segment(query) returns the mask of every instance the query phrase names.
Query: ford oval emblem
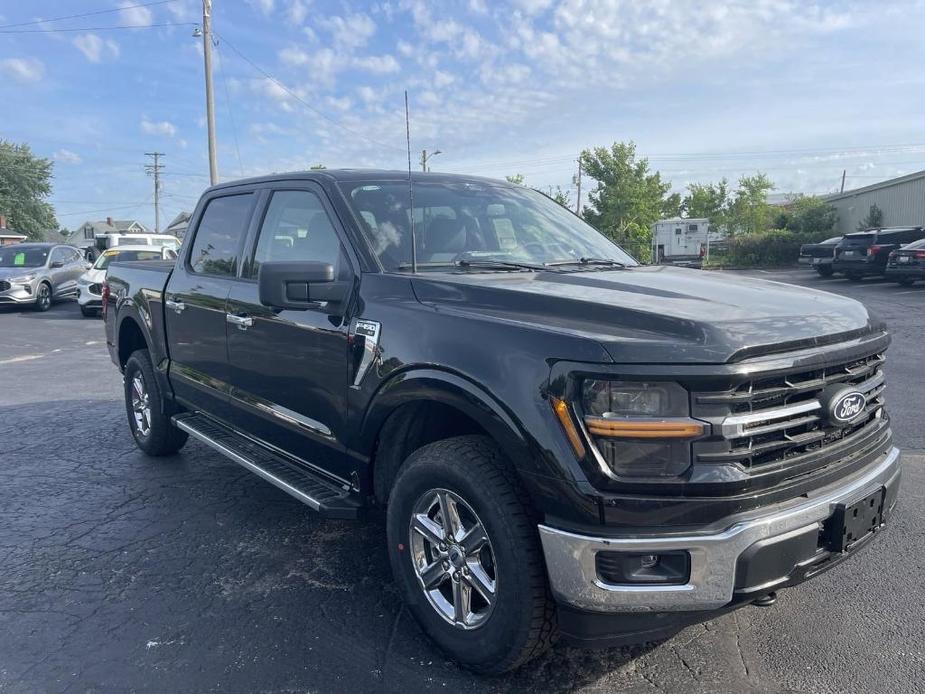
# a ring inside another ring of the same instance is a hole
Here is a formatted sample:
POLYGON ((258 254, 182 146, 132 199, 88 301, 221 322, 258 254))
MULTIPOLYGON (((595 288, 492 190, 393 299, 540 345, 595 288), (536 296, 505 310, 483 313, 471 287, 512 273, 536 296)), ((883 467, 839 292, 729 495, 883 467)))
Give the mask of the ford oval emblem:
POLYGON ((866 404, 866 396, 862 393, 858 391, 848 391, 833 399, 830 405, 829 415, 834 424, 846 424, 857 418, 864 411, 866 404))

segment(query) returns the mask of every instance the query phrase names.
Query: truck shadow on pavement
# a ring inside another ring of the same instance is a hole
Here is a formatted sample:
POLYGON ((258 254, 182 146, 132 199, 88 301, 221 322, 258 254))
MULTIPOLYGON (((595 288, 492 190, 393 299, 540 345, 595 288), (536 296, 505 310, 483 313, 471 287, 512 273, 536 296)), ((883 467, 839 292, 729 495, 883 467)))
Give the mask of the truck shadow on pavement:
POLYGON ((587 652, 560 646, 518 672, 499 678, 479 678, 456 666, 434 648, 402 606, 391 578, 382 521, 359 523, 322 520, 297 501, 192 440, 178 456, 150 459, 138 452, 128 432, 121 400, 66 400, 0 408, 0 462, 6 478, 0 496, 0 662, 0 690, 31 691, 57 689, 150 690, 199 691, 218 686, 225 690, 402 691, 566 691, 591 683, 631 663, 646 650, 615 649, 587 652))

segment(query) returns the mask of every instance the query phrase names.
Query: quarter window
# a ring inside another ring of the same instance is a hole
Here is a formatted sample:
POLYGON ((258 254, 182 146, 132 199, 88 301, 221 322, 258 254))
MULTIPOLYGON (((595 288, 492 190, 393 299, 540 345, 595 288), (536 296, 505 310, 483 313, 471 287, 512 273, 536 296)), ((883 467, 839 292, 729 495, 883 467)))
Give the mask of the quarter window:
POLYGON ((253 260, 246 274, 257 279, 261 263, 271 261, 316 261, 332 264, 336 278, 343 264, 341 244, 329 217, 319 197, 314 192, 300 190, 296 191, 277 191, 273 194, 263 222, 253 260))
POLYGON ((208 204, 199 223, 191 251, 189 262, 193 272, 221 276, 235 276, 237 270, 239 249, 248 224, 252 203, 252 194, 246 194, 214 198, 208 204))

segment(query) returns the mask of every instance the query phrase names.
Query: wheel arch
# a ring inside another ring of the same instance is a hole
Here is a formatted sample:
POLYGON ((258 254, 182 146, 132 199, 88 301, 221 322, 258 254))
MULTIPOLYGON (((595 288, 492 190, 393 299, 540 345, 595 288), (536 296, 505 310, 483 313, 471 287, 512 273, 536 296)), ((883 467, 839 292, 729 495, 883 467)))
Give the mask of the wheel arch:
POLYGON ((522 426, 507 408, 481 386, 458 374, 438 369, 428 368, 403 371, 394 375, 379 388, 367 409, 361 429, 360 447, 369 456, 373 491, 379 503, 385 503, 398 470, 408 455, 422 446, 437 440, 473 433, 482 434, 492 439, 516 469, 529 456, 530 441, 522 426))

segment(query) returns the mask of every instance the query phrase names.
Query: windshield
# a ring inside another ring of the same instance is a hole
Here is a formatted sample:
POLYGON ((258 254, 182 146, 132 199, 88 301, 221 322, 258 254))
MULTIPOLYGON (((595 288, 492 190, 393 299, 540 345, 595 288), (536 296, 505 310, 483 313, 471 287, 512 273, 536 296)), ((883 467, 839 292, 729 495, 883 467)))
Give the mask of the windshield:
POLYGON ((106 269, 112 261, 116 260, 121 261, 138 261, 161 260, 164 256, 160 250, 143 251, 137 250, 132 251, 109 251, 100 256, 94 265, 92 269, 106 269))
MULTIPOLYGON (((443 269, 461 262, 469 267, 506 263, 540 266, 549 263, 565 264, 589 259, 610 260, 629 266, 638 264, 619 247, 560 205, 531 189, 480 182, 416 182, 414 186, 414 219, 418 270, 443 269)), ((411 256, 409 197, 408 183, 398 181, 364 182, 340 184, 372 248, 387 271, 410 270, 411 256)))
POLYGON ((35 268, 44 266, 48 256, 50 249, 43 247, 37 247, 9 246, 5 248, 0 248, 0 267, 9 268, 14 267, 35 268))

